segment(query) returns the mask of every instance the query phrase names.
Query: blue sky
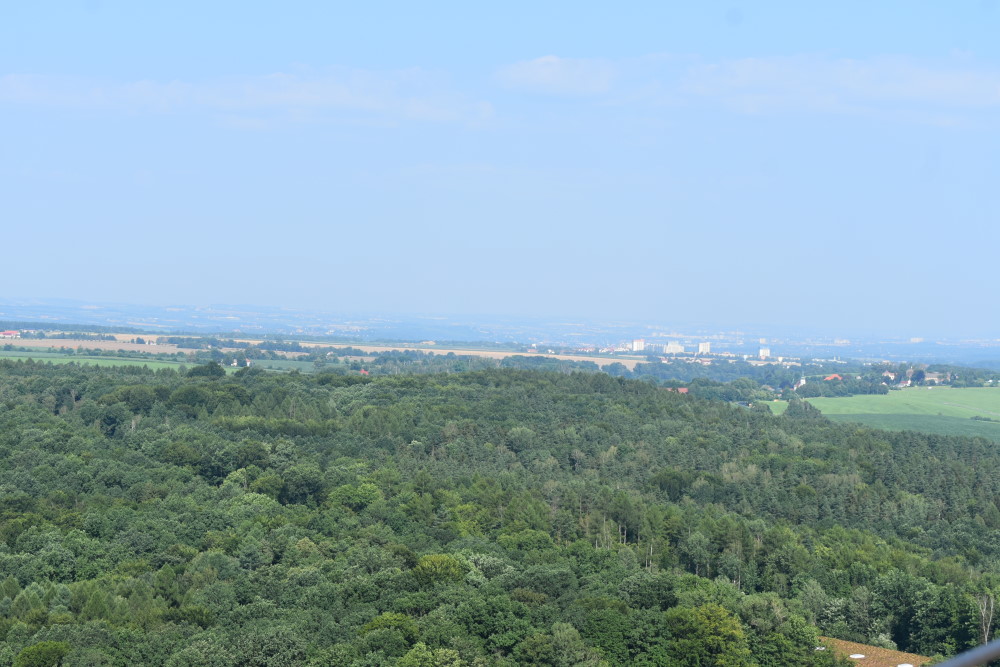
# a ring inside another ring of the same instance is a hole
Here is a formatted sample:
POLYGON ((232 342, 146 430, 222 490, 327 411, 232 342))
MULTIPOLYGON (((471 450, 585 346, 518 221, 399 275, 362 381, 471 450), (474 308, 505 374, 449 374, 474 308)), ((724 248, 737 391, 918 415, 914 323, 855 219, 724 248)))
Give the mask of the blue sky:
POLYGON ((689 3, 480 3, 176 2, 172 3, 87 2, 0 3, 0 216, 3 226, 4 297, 54 297, 161 304, 253 303, 351 311, 521 314, 729 324, 802 324, 839 331, 881 330, 913 335, 1000 335, 994 300, 1000 171, 1000 4, 995 2, 689 3))

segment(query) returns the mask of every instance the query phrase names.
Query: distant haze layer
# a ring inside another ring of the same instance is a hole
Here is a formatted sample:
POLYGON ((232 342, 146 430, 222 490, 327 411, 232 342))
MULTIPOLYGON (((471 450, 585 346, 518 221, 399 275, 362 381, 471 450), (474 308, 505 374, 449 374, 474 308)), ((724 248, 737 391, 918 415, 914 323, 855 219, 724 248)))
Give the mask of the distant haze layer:
POLYGON ((638 3, 627 8, 516 2, 481 7, 464 4, 349 6, 308 1, 280 7, 256 3, 180 1, 159 7, 107 0, 76 3, 55 13, 27 2, 0 8, 0 116, 6 129, 0 154, 5 296, 86 299, 153 304, 259 303, 332 311, 425 312, 757 324, 939 335, 996 335, 1000 317, 992 305, 1000 202, 1000 115, 1000 10, 995 3, 836 3, 828 6, 638 3))

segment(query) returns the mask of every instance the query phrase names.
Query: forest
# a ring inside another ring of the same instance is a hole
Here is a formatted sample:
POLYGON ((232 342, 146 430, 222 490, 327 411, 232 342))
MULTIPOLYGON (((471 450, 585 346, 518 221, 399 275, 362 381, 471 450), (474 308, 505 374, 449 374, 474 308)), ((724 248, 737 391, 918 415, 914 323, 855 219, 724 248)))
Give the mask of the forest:
POLYGON ((559 665, 834 665, 836 656, 815 650, 820 634, 928 655, 951 655, 992 637, 992 608, 1000 588, 1000 461, 995 444, 982 439, 888 432, 831 423, 805 402, 795 400, 779 418, 764 407, 671 392, 652 382, 594 373, 505 368, 364 376, 349 372, 269 373, 249 366, 229 375, 213 362, 181 371, 0 360, 0 665, 559 665))

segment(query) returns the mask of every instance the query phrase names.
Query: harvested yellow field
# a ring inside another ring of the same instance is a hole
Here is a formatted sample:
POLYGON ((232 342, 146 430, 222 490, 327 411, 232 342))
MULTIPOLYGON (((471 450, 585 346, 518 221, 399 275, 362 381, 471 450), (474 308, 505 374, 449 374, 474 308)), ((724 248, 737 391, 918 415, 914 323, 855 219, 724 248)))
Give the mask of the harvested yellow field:
MULTIPOLYGON (((310 354, 309 352, 299 351, 272 351, 276 355, 284 358, 295 359, 310 354)), ((232 354, 234 353, 238 353, 244 349, 242 348, 224 347, 219 349, 224 353, 232 354)))
MULTIPOLYGON (((79 348, 115 351, 120 350, 135 352, 144 352, 152 354, 166 353, 173 354, 181 350, 176 345, 168 344, 155 344, 151 345, 131 343, 118 340, 113 341, 51 338, 44 339, 13 339, 6 342, 17 347, 34 348, 75 349, 79 348)), ((137 337, 133 335, 128 339, 137 337)))
MULTIPOLYGON (((555 359, 571 361, 590 361, 602 367, 616 362, 621 363, 630 370, 634 369, 635 365, 645 360, 639 359, 617 358, 560 354, 552 354, 537 352, 514 352, 498 350, 484 350, 434 347, 401 344, 395 345, 339 344, 316 342, 300 342, 301 347, 338 348, 352 348, 371 353, 391 351, 418 351, 438 355, 446 355, 450 353, 461 356, 471 356, 485 358, 502 359, 518 356, 526 356, 531 357, 538 356, 555 359)), ((242 342, 257 344, 264 342, 258 339, 238 339, 242 342)))
POLYGON ((931 658, 910 653, 901 652, 843 640, 821 637, 820 639, 840 656, 860 665, 871 667, 900 667, 906 665, 913 667, 919 667, 929 662, 931 658))
MULTIPOLYGON (((555 354, 536 352, 514 352, 498 350, 486 350, 434 347, 402 344, 394 345, 348 344, 339 344, 316 342, 299 342, 303 348, 353 348, 368 353, 376 353, 390 351, 418 351, 438 355, 446 355, 450 353, 460 356, 469 356, 502 360, 510 357, 521 356, 533 357, 537 356, 568 361, 590 361, 602 367, 617 362, 632 370, 643 359, 555 354)), ((14 346, 29 348, 75 349, 79 348, 118 351, 143 352, 152 354, 165 353, 190 352, 194 350, 180 348, 172 344, 136 344, 127 341, 144 336, 135 334, 114 334, 116 341, 50 338, 42 339, 15 339, 8 342, 14 346)), ((276 353, 281 356, 293 359, 309 354, 305 352, 286 351, 276 353)), ((240 342, 259 344, 265 341, 258 339, 236 339, 240 342)), ((232 353, 237 352, 238 348, 223 348, 223 352, 232 353)), ((150 338, 156 340, 151 334, 150 338)))

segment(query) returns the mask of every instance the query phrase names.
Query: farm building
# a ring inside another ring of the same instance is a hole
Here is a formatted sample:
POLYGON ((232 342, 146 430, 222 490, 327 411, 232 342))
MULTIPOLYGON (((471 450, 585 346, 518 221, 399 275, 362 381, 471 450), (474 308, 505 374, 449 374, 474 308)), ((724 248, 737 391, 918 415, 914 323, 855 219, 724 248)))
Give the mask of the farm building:
POLYGON ((20 332, 11 330, 12 331, 4 331, 0 332, 0 338, 7 339, 11 339, 20 338, 20 332))

